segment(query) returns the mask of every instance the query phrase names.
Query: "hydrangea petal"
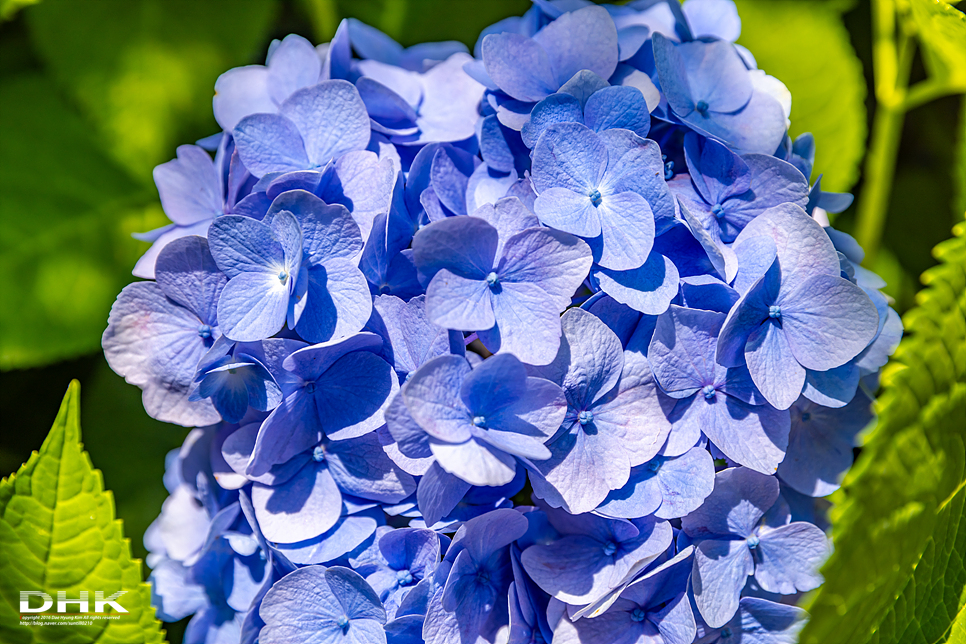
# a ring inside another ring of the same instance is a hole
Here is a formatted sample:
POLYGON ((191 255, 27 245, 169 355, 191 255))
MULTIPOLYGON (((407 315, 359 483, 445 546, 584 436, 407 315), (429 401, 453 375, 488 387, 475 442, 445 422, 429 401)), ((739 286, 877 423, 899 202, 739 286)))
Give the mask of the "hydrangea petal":
POLYGON ((743 540, 729 541, 712 539, 699 542, 695 551, 692 578, 692 585, 696 604, 703 619, 712 627, 722 626, 730 620, 738 610, 740 593, 747 579, 755 570, 753 557, 747 544, 743 540))
POLYGON ((253 175, 260 177, 276 172, 286 172, 303 170, 311 166, 310 160, 298 128, 293 122, 284 116, 277 114, 256 113, 241 119, 234 129, 233 135, 239 155, 245 166, 253 175))
POLYGON ((330 80, 295 92, 280 106, 280 113, 295 125, 304 142, 304 148, 309 164, 319 167, 345 153, 366 148, 370 137, 369 119, 365 105, 352 83, 341 80, 330 80))
POLYGON ((277 486, 271 486, 255 483, 252 489, 252 501, 260 527, 266 539, 274 542, 296 543, 322 534, 337 522, 342 510, 342 499, 341 494, 327 467, 311 461, 285 483, 277 486))
POLYGON ((785 594, 790 594, 812 590, 820 585, 823 579, 818 570, 830 553, 828 540, 823 531, 814 525, 804 522, 796 522, 770 530, 763 530, 760 534, 755 574, 756 579, 764 591, 785 594))

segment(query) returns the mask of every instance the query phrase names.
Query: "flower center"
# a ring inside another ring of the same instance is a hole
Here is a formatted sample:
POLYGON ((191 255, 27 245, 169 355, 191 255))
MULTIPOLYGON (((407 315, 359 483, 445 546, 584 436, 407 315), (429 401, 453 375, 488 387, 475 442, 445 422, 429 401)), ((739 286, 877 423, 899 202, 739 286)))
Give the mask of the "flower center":
POLYGON ((756 534, 752 534, 746 538, 746 543, 749 549, 753 549, 757 548, 760 542, 759 538, 756 534))
POLYGON ((202 324, 198 329, 198 335, 203 339, 209 339, 212 335, 212 330, 210 326, 206 324, 202 324))
POLYGON ((695 108, 701 115, 706 117, 709 109, 709 106, 707 102, 703 100, 699 100, 695 107, 695 108))
POLYGON ((382 284, 379 288, 379 294, 383 295, 388 294, 390 293, 391 289, 391 287, 387 284, 382 284))
POLYGON ((653 458, 647 465, 648 470, 655 473, 659 471, 662 465, 660 458, 653 458))
POLYGON ((594 207, 599 207, 602 202, 602 196, 599 190, 594 189, 588 195, 594 207))
POLYGON ((289 275, 284 269, 279 272, 277 277, 282 284, 285 284, 288 278, 289 275))
POLYGON ((486 281, 489 286, 492 287, 496 286, 499 282, 499 278, 497 274, 491 271, 486 277, 486 281))
POLYGON ((673 170, 674 168, 674 161, 667 161, 667 155, 662 155, 662 161, 664 161, 664 168, 665 180, 669 180, 673 178, 674 174, 673 170))
POLYGON ((408 570, 398 570, 397 573, 397 583, 401 586, 405 586, 411 584, 413 581, 412 573, 408 570))
POLYGON ((725 213, 722 204, 716 204, 712 206, 711 212, 715 217, 715 218, 719 219, 723 217, 725 213))
POLYGON ((720 637, 723 639, 728 639, 732 637, 732 632, 730 628, 726 626, 726 627, 722 628, 720 632, 720 637))
POLYGON ((801 420, 804 421, 808 421, 810 418, 810 413, 808 412, 803 412, 801 415, 801 420))
POLYGON ((316 388, 316 384, 314 381, 306 382, 304 389, 305 393, 311 395, 315 393, 316 388))
POLYGON ((646 617, 646 613, 644 609, 640 607, 636 607, 630 614, 632 621, 637 622, 642 622, 646 617))
POLYGON ((709 384, 710 385, 706 385, 701 389, 702 393, 706 399, 711 399, 715 397, 715 390, 714 386, 709 384))
POLYGON ((473 425, 480 428, 486 428, 486 417, 479 415, 481 416, 473 416, 472 421, 473 425))
POLYGON ((348 629, 349 623, 349 619, 346 615, 342 615, 337 619, 336 623, 338 627, 345 631, 348 629))
POLYGON ((616 552, 617 548, 617 544, 613 541, 607 541, 603 546, 603 551, 606 556, 611 556, 616 552))
POLYGON ((312 457, 315 462, 323 462, 325 459, 325 453, 322 445, 320 444, 313 449, 312 457))
POLYGON ((594 421, 594 415, 592 411, 588 410, 583 410, 578 415, 578 422, 582 425, 586 425, 594 421))
POLYGON ((780 306, 776 305, 771 305, 769 308, 769 318, 781 320, 781 310, 780 306))

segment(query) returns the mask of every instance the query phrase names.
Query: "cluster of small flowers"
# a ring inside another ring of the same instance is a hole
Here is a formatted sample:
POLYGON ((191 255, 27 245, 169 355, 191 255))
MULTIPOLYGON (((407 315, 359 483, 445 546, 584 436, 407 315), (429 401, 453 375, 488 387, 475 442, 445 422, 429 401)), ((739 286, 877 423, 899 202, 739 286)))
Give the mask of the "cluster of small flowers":
POLYGON ((169 621, 193 615, 184 640, 191 644, 339 642, 390 644, 792 642, 804 616, 794 598, 822 583, 817 569, 828 551, 822 505, 852 461, 854 437, 871 419, 869 390, 903 331, 854 239, 829 227, 824 213, 842 211, 852 199, 811 185, 812 137, 788 138, 789 94, 735 41, 741 25, 731 0, 638 0, 622 6, 596 6, 585 0, 536 0, 528 12, 485 29, 472 56, 459 43, 431 43, 406 49, 366 24, 344 21, 330 44, 316 48, 297 35, 272 43, 266 64, 232 69, 217 80, 213 112, 224 133, 178 149, 177 159, 155 168, 155 180, 171 225, 143 236, 154 244, 134 270, 143 280, 121 291, 102 341, 110 366, 142 390, 145 408, 154 418, 195 428, 167 464, 168 500, 146 536, 157 614, 169 621))

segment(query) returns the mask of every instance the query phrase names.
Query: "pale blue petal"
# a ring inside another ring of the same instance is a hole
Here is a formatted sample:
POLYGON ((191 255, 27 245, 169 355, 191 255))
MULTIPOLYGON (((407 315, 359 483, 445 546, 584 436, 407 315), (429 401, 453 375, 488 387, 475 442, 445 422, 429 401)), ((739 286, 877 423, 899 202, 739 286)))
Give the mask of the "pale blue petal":
POLYGON ((254 176, 261 177, 273 172, 287 172, 308 169, 311 164, 299 130, 293 122, 284 116, 276 114, 253 114, 242 119, 234 129, 233 135, 238 153, 245 166, 254 176))
POLYGON ((352 84, 343 80, 329 80, 296 92, 280 106, 280 113, 293 123, 303 138, 308 162, 303 168, 312 166, 319 167, 347 152, 366 149, 370 136, 369 118, 365 106, 358 92, 352 84))
POLYGON ((830 553, 828 540, 824 533, 816 526, 805 522, 796 522, 770 530, 764 529, 759 533, 760 541, 757 550, 755 577, 763 590, 787 595, 812 590, 821 585, 823 579, 818 570, 830 553))
POLYGON ((696 604, 703 619, 712 627, 722 626, 732 618, 738 609, 739 597, 747 579, 754 571, 754 562, 751 551, 744 540, 726 541, 712 539, 699 542, 695 551, 692 579, 692 586, 696 604))

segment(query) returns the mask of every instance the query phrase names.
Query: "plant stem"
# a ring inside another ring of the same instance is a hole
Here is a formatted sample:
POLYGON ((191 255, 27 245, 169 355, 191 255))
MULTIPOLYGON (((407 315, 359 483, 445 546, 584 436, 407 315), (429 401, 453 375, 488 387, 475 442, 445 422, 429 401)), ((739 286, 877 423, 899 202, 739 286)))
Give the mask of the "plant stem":
POLYGON ((914 39, 897 22, 894 4, 889 0, 873 1, 873 29, 875 33, 874 53, 876 105, 869 152, 866 158, 863 187, 858 207, 856 238, 865 251, 864 264, 868 267, 875 262, 888 208, 903 122, 907 108, 906 95, 914 49, 914 39), (898 34, 898 47, 895 38, 898 34))
POLYGON ((856 239, 865 251, 864 263, 868 268, 874 263, 883 230, 892 189, 892 183, 905 111, 901 104, 888 106, 880 103, 876 108, 873 125, 871 146, 866 160, 863 187, 859 204, 856 231, 856 239))

